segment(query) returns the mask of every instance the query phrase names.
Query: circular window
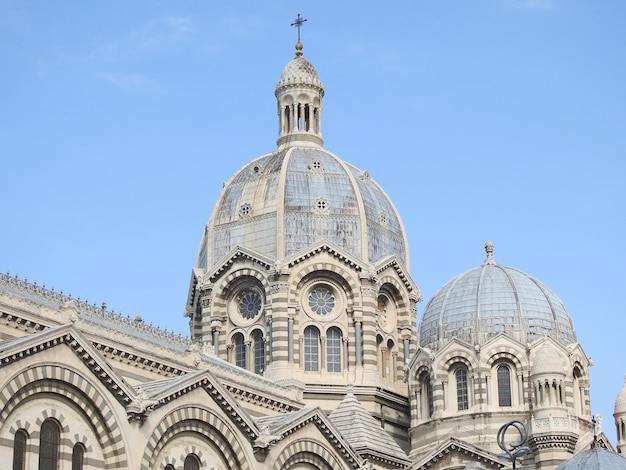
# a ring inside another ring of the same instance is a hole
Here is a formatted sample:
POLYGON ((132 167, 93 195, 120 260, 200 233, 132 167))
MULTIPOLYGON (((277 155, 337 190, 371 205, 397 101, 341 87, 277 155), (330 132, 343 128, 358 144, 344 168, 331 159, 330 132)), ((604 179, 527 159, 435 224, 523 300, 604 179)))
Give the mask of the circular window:
POLYGON ((240 315, 245 319, 249 320, 255 317, 261 310, 262 302, 260 295, 256 291, 246 290, 240 296, 238 302, 238 307, 240 315))
POLYGON ((331 290, 326 287, 317 287, 309 293, 308 303, 310 308, 315 314, 322 315, 326 315, 330 313, 335 306, 335 298, 331 290))

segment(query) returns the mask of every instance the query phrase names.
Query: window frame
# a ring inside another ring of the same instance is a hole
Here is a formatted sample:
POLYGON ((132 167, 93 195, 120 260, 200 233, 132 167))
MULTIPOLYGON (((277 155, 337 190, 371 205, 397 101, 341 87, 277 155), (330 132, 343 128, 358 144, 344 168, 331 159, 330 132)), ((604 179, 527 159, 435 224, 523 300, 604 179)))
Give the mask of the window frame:
POLYGON ((304 331, 304 372, 319 372, 320 370, 319 352, 320 346, 320 334, 318 328, 314 326, 307 326, 304 331))
POLYGON ((328 329, 326 333, 326 361, 327 371, 331 373, 342 373, 342 351, 343 335, 341 329, 335 326, 328 329))

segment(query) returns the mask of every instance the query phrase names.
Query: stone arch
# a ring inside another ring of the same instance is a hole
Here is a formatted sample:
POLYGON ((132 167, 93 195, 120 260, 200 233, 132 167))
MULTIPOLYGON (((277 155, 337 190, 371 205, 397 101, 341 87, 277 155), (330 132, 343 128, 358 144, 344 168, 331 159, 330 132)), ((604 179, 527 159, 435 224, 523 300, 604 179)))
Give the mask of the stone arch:
POLYGON ((272 470, 288 470, 298 464, 304 463, 308 463, 322 470, 334 470, 346 468, 326 447, 315 441, 311 440, 299 440, 288 445, 280 454, 273 465, 272 470))
POLYGON ((265 274, 256 269, 247 267, 234 270, 216 284, 213 293, 213 301, 216 309, 226 312, 231 289, 240 281, 246 278, 251 278, 257 281, 262 288, 265 298, 265 304, 267 307, 267 301, 270 297, 270 286, 265 274))
POLYGON ((243 442, 229 424, 209 409, 187 406, 183 406, 172 411, 162 418, 152 432, 143 454, 141 468, 146 469, 155 468, 155 460, 167 443, 171 442, 175 437, 182 433, 192 433, 202 436, 204 440, 209 439, 214 449, 220 453, 220 457, 225 461, 229 469, 248 470, 250 466, 245 454, 244 449, 249 446, 248 442, 243 442))
POLYGON ((380 280, 379 284, 380 286, 379 291, 383 290, 387 286, 391 286, 390 292, 395 294, 394 298, 397 303, 398 309, 403 312, 408 310, 410 307, 410 305, 404 294, 406 290, 405 286, 396 278, 389 275, 384 275, 380 280))
POLYGON ((440 359, 441 363, 441 369, 447 373, 455 364, 460 363, 464 364, 467 368, 468 372, 472 373, 478 370, 478 364, 476 361, 474 356, 467 351, 457 349, 448 352, 440 359))
POLYGON ((297 299, 302 287, 302 283, 306 282, 309 278, 321 278, 326 277, 340 284, 344 290, 348 309, 350 309, 354 304, 359 302, 361 297, 359 284, 352 271, 348 270, 341 265, 328 262, 323 262, 319 263, 311 263, 304 266, 291 277, 289 284, 289 297, 292 299, 297 299))
MULTIPOLYGON (((115 418, 115 414, 106 397, 89 381, 79 373, 65 366, 59 366, 51 364, 44 364, 37 366, 31 367, 18 373, 6 383, 0 392, 0 403, 4 404, 0 412, 0 423, 6 423, 9 416, 26 400, 41 394, 51 394, 64 399, 67 405, 75 409, 93 429, 95 434, 99 439, 99 445, 103 452, 105 468, 127 469, 129 465, 126 456, 127 452, 125 446, 121 428, 115 418)), ((56 416, 57 412, 53 409, 44 413, 44 419, 47 415, 56 416)), ((57 417, 63 428, 65 433, 70 429, 57 417)), ((84 436, 78 440, 84 441, 84 436)))
MULTIPOLYGON (((340 322, 334 321, 330 322, 322 327, 322 325, 316 324, 316 325, 321 331, 321 335, 326 335, 329 329, 336 328, 340 330, 343 338, 347 338, 348 333, 348 329, 346 325, 340 322)), ((306 325, 312 324, 314 322, 307 322, 306 325)))
POLYGON ((486 362, 487 367, 492 368, 495 363, 503 360, 507 360, 511 362, 519 373, 523 370, 523 366, 522 362, 519 357, 519 351, 512 347, 508 347, 503 345, 495 348, 491 351, 489 356, 486 362))

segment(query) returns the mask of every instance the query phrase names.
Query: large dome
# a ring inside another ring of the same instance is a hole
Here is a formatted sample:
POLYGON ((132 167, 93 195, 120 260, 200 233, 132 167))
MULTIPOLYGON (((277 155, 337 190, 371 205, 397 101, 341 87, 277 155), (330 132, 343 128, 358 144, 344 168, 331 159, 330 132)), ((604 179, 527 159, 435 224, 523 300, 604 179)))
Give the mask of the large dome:
POLYGON ((224 186, 203 235, 198 253, 197 267, 209 270, 235 247, 245 247, 278 262, 306 249, 315 243, 326 240, 363 262, 374 263, 390 255, 397 255, 408 268, 408 244, 401 220, 392 202, 369 174, 347 163, 324 149, 321 134, 321 118, 323 89, 314 66, 302 57, 302 44, 297 42, 295 56, 284 68, 275 89, 278 107, 279 129, 278 147, 276 151, 258 158, 243 166, 224 186))
POLYGON ((480 345, 499 333, 505 333, 525 344, 545 335, 551 336, 561 343, 566 344, 577 341, 573 323, 562 301, 545 285, 522 271, 512 268, 498 265, 493 258, 493 244, 486 242, 487 258, 482 266, 472 269, 456 277, 447 283, 435 294, 426 307, 420 322, 418 332, 420 346, 435 350, 439 349, 452 338, 458 338, 472 345, 480 345))
POLYGON ((387 256, 396 254, 408 266, 407 240, 404 229, 395 207, 381 188, 372 180, 367 172, 360 170, 321 148, 305 148, 295 146, 256 159, 242 167, 223 188, 202 240, 197 265, 207 270, 236 246, 249 248, 271 259, 280 260, 297 253, 317 242, 325 239, 362 261, 373 263, 387 256))

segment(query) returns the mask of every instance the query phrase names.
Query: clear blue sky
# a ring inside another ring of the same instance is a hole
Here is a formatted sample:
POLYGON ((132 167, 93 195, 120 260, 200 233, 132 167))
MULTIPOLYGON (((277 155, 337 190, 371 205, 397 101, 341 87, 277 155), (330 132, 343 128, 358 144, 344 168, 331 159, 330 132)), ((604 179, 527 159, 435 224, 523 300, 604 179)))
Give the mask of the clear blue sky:
POLYGON ((547 284, 565 303, 575 323, 579 341, 592 360, 592 412, 603 415, 603 428, 615 444, 612 412, 615 396, 624 384, 626 315, 624 304, 626 200, 626 1, 614 0, 341 1, 296 2, 86 1, 40 2, 4 0, 0 2, 0 146, 3 203, 0 236, 0 269, 128 314, 187 335, 188 329, 182 314, 200 237, 223 183, 244 163, 275 148, 277 129, 274 87, 285 64, 293 57, 296 32, 290 25, 299 12, 308 20, 301 31, 305 57, 315 65, 326 90, 323 111, 325 148, 372 175, 396 204, 409 236, 412 275, 427 301, 447 280, 483 262, 485 240, 493 240, 497 262, 523 270, 547 284))

